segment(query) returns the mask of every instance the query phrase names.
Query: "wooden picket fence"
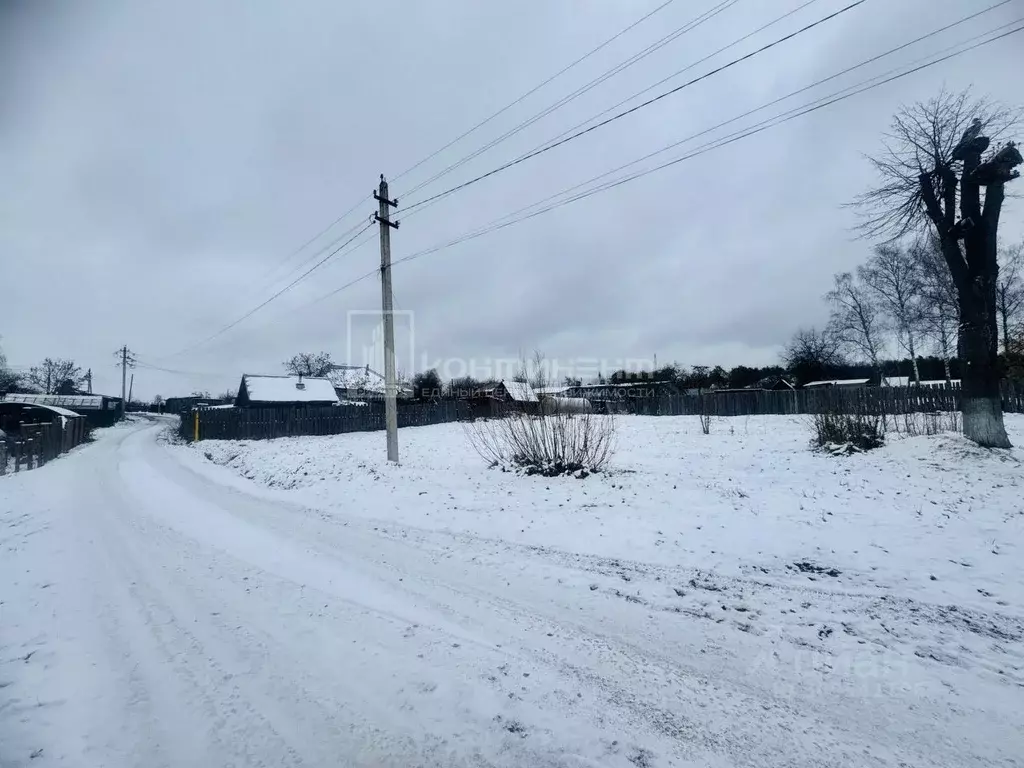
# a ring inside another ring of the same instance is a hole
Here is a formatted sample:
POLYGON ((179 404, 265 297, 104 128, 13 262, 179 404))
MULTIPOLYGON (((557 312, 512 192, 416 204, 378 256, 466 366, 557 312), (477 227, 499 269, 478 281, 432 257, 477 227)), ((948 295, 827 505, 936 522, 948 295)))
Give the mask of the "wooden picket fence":
POLYGON ((68 418, 63 426, 58 422, 39 424, 21 424, 19 436, 0 440, 0 476, 10 471, 17 472, 34 469, 44 465, 82 443, 88 436, 89 426, 84 418, 68 418))
MULTIPOLYGON (((263 409, 259 408, 201 409, 181 414, 179 433, 184 440, 225 439, 266 439, 294 436, 330 435, 361 431, 383 430, 386 426, 382 404, 362 406, 336 406, 263 409)), ((470 415, 469 407, 461 401, 444 401, 437 403, 401 405, 398 409, 398 427, 422 426, 468 419, 470 415)))
MULTIPOLYGON (((738 416, 771 414, 782 415, 815 414, 828 411, 849 413, 856 412, 881 415, 960 410, 960 388, 896 387, 872 387, 852 388, 832 387, 789 391, 743 390, 653 398, 626 399, 626 409, 631 413, 646 415, 695 415, 738 416)), ((1006 382, 1002 389, 1003 411, 1013 413, 1024 413, 1024 388, 1006 382)))
MULTIPOLYGON (((732 391, 653 398, 624 398, 618 410, 637 415, 704 415, 723 416, 811 414, 830 411, 893 415, 917 412, 956 411, 960 406, 960 390, 947 388, 835 388, 788 391, 732 391)), ((265 409, 245 408, 223 409, 201 409, 181 414, 180 436, 187 441, 210 439, 265 439, 293 436, 331 435, 385 429, 383 407, 377 403, 372 405, 265 409)), ((398 409, 398 427, 419 426, 465 420, 480 416, 465 401, 442 401, 438 403, 401 405, 398 409)), ((1003 392, 1004 412, 1024 413, 1024 389, 1006 383, 1003 392)))

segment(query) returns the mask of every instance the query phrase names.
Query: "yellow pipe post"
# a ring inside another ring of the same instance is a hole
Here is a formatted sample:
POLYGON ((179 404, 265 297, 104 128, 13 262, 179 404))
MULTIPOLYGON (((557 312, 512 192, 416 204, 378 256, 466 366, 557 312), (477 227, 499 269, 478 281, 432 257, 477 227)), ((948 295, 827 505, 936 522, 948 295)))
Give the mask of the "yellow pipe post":
POLYGON ((199 441, 199 420, 198 409, 194 413, 194 441, 199 441))

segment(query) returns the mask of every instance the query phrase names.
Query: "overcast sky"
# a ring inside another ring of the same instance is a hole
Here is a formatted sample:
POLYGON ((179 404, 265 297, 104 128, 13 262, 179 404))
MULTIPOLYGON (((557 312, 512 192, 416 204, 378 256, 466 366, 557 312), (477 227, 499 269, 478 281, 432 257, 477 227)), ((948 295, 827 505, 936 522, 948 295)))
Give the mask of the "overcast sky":
MULTIPOLYGON (((380 266, 376 230, 366 231, 362 247, 335 259, 229 332, 196 346, 298 276, 293 269, 375 210, 370 194, 382 172, 392 178, 664 2, 659 0, 349 3, 330 0, 161 2, 0 4, 0 343, 14 367, 61 355, 93 369, 96 391, 120 390, 113 350, 126 343, 149 366, 136 369, 136 393, 145 398, 235 387, 242 372, 280 373, 282 360, 298 351, 329 350, 338 362, 365 363, 366 321, 348 331, 348 312, 380 309, 380 285, 376 276, 311 306, 315 299, 380 266), (359 210, 295 257, 294 250, 361 199, 359 210)), ((399 329, 399 367, 410 372, 425 360, 513 358, 538 348, 557 361, 645 359, 693 365, 769 364, 797 326, 824 322, 823 296, 835 272, 857 266, 871 247, 853 236, 854 214, 842 206, 874 181, 867 161, 899 104, 968 86, 1005 103, 1024 106, 1024 33, 699 157, 519 224, 394 267, 396 307, 413 315, 399 329)), ((997 0, 868 0, 862 6, 747 62, 413 214, 392 237, 393 259, 431 247, 992 4, 997 0)), ((675 0, 614 42, 391 186, 402 207, 500 165, 799 5, 805 0, 740 0, 722 13, 418 192, 404 196, 415 186, 712 7, 719 0, 675 0)), ((670 159, 720 135, 1024 16, 1024 1, 1016 0, 958 28, 657 158, 670 159)), ((651 92, 671 87, 846 5, 849 0, 818 0, 786 20, 651 92)), ((1024 203, 1010 200, 1002 218, 1005 239, 1024 238, 1024 203)))

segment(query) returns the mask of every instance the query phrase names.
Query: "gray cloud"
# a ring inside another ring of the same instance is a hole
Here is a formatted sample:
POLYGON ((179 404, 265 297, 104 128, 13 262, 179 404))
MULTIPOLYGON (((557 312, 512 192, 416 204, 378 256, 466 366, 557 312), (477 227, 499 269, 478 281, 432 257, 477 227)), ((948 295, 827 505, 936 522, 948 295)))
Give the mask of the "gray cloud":
MULTIPOLYGON (((499 5, 465 0, 392 6, 322 2, 278 4, 222 1, 217 3, 23 4, 3 18, 0 207, 5 350, 11 363, 28 365, 47 355, 69 356, 94 369, 99 389, 118 388, 112 350, 126 342, 144 359, 179 373, 139 369, 136 388, 145 396, 233 386, 242 371, 273 371, 293 351, 323 348, 345 358, 346 311, 379 307, 379 286, 372 278, 312 307, 308 303, 379 264, 373 233, 362 248, 332 262, 235 329, 188 353, 168 356, 223 327, 295 277, 281 266, 271 287, 266 273, 363 194, 368 217, 378 173, 397 174, 658 4, 575 5, 540 1, 499 5)), ((394 268, 397 306, 415 312, 415 347, 433 358, 502 358, 541 347, 552 359, 652 357, 689 364, 770 363, 795 327, 824 320, 823 295, 835 271, 854 267, 871 246, 852 237, 853 215, 841 206, 873 181, 862 154, 878 149, 881 134, 899 103, 970 85, 1010 104, 1024 104, 1024 47, 1010 39, 619 188, 394 268)), ((411 215, 393 238, 395 259, 445 241, 544 197, 990 4, 984 1, 872 0, 838 20, 651 107, 411 215)), ((504 162, 798 4, 745 1, 416 194, 410 188, 715 3, 697 4, 677 2, 474 135, 392 185, 404 205, 504 162)), ((869 76, 1015 17, 1012 3, 973 23, 862 72, 869 76)), ((790 21, 736 48, 741 52, 842 5, 838 0, 819 0, 790 21)), ((1020 202, 1012 201, 1003 215, 1006 238, 1024 238, 1020 202)))

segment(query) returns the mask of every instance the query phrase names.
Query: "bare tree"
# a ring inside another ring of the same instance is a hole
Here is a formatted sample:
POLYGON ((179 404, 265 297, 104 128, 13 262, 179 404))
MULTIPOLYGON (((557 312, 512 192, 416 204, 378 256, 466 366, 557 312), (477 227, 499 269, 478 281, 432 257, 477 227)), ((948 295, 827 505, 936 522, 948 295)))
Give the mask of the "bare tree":
POLYGON ((44 394, 55 394, 60 391, 79 387, 84 380, 82 370, 73 361, 59 358, 55 359, 45 358, 40 365, 31 367, 26 378, 26 383, 34 389, 44 394))
POLYGON ((858 269, 858 277, 874 296, 877 303, 889 320, 898 344, 911 358, 915 383, 919 384, 921 379, 917 356, 917 337, 921 328, 923 313, 923 280, 913 255, 910 251, 897 245, 878 245, 868 263, 858 269))
POLYGON ((1 347, 0 349, 0 393, 4 393, 17 387, 20 382, 20 376, 8 368, 7 363, 7 359, 1 347))
POLYGON ((962 414, 965 436, 986 447, 1010 447, 1001 408, 996 305, 998 223, 1005 195, 1004 185, 1020 176, 1016 169, 1024 160, 1012 141, 983 158, 990 145, 1016 127, 1020 113, 980 100, 973 100, 967 91, 955 94, 944 91, 930 101, 902 108, 894 119, 883 153, 871 161, 882 178, 882 184, 856 200, 864 212, 863 232, 874 237, 883 234, 896 238, 923 228, 934 232, 957 290, 960 313, 959 348, 963 366, 962 414))
POLYGON ((836 274, 834 288, 825 297, 833 309, 829 325, 830 332, 839 343, 840 347, 848 353, 869 361, 880 378, 883 347, 883 332, 881 312, 875 298, 865 285, 855 280, 850 273, 836 274))
POLYGON ((326 376, 332 369, 333 362, 329 353, 322 352, 318 353, 300 353, 295 355, 283 364, 286 370, 293 375, 311 378, 318 378, 326 376))
POLYGON ((785 348, 783 354, 783 361, 788 369, 800 383, 822 378, 827 370, 844 362, 840 353, 838 341, 828 329, 821 332, 812 327, 808 329, 799 329, 785 348))
POLYGON ((996 287, 996 300, 998 317, 1001 328, 1004 353, 1010 354, 1015 337, 1020 336, 1018 327, 1022 322, 1022 315, 1024 315, 1024 242, 1010 248, 1002 249, 999 253, 1000 261, 999 272, 996 287))
POLYGON ((535 349, 533 353, 532 361, 532 370, 529 381, 534 390, 542 389, 548 386, 548 374, 545 363, 545 355, 539 349, 535 349))

